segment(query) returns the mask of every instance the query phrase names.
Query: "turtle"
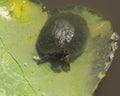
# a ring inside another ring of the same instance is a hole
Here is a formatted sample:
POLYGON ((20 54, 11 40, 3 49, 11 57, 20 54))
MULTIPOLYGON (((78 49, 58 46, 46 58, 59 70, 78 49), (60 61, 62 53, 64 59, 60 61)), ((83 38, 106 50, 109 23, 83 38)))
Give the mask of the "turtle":
POLYGON ((44 26, 41 31, 38 37, 36 44, 36 48, 38 53, 41 58, 41 59, 37 61, 37 64, 42 64, 47 61, 51 61, 58 62, 61 67, 63 71, 67 72, 70 71, 70 63, 74 61, 83 53, 87 40, 89 32, 89 27, 88 29, 87 23, 82 17, 76 14, 70 13, 60 13, 62 14, 58 14, 49 18, 44 26))

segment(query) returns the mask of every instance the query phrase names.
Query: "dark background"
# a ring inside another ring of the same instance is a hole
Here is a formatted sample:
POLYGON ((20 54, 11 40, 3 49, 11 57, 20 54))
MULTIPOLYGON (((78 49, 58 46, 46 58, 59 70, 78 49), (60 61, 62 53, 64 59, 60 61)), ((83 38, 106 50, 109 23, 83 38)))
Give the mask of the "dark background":
MULTIPOLYGON (((120 36, 120 0, 39 0, 41 1, 46 5, 48 9, 59 8, 59 7, 75 5, 82 5, 96 10, 102 14, 108 19, 112 22, 112 24, 114 31, 118 33, 120 36)), ((120 96, 120 62, 119 64, 120 60, 120 46, 116 51, 115 57, 109 70, 107 73, 107 76, 103 79, 95 93, 95 96, 120 96)), ((120 44, 119 42, 119 47, 120 45, 120 44)))

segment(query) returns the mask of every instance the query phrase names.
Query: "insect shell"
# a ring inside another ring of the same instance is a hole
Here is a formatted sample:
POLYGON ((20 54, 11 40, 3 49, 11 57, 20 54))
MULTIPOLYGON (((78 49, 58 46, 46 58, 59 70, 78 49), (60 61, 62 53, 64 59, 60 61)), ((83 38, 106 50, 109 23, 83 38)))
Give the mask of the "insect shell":
POLYGON ((41 31, 37 41, 36 46, 38 53, 41 57, 42 59, 38 61, 38 64, 41 64, 47 61, 53 60, 54 62, 58 62, 61 67, 63 71, 70 71, 70 63, 77 59, 77 57, 78 57, 83 53, 89 31, 88 28, 86 21, 81 17, 72 13, 62 13, 57 15, 56 15, 48 19, 48 20, 45 25, 41 31))

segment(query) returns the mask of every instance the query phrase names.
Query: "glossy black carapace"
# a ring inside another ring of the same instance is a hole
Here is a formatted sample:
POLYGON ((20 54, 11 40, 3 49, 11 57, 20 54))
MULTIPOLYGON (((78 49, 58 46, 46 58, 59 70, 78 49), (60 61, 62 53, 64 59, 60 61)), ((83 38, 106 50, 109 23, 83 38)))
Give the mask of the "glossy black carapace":
POLYGON ((63 14, 58 14, 49 18, 48 20, 41 31, 37 41, 36 46, 39 56, 40 54, 41 60, 38 61, 38 64, 41 64, 47 61, 53 60, 55 62, 59 62, 59 64, 64 71, 69 71, 70 69, 70 63, 74 61, 77 57, 81 55, 84 50, 85 46, 88 36, 89 31, 88 28, 86 21, 81 17, 72 13, 61 13, 63 14))

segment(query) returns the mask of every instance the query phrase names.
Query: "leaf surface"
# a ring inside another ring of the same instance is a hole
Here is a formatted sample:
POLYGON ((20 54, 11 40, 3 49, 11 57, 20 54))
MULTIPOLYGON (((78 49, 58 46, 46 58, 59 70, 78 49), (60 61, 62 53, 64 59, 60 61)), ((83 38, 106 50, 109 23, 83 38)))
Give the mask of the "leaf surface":
POLYGON ((19 15, 23 13, 22 12, 19 14, 15 11, 20 11, 19 8, 14 10, 10 11, 8 5, 6 5, 8 7, 5 9, 3 8, 5 5, 0 7, 1 10, 5 12, 14 12, 11 14, 7 14, 11 16, 10 17, 9 19, 4 16, 0 14, 0 92, 1 96, 37 96, 92 96, 97 86, 101 79, 105 76, 105 72, 106 72, 109 66, 111 61, 109 59, 111 51, 112 52, 111 48, 111 44, 110 40, 112 33, 111 23, 102 16, 93 10, 83 7, 77 6, 57 9, 57 11, 52 13, 52 15, 46 12, 43 12, 42 9, 41 5, 37 5, 28 1, 26 1, 30 3, 28 10, 25 10, 25 12, 29 12, 29 15, 19 15), (62 72, 58 73, 54 72, 51 68, 51 64, 49 63, 44 64, 38 66, 34 60, 33 62, 33 56, 38 54, 37 53, 35 46, 37 38, 41 30, 48 18, 48 16, 51 16, 55 14, 62 13, 64 12, 71 12, 75 14, 77 14, 81 16, 87 21, 90 32, 90 35, 84 52, 76 61, 71 64, 71 71, 69 72, 62 72), (28 20, 24 20, 27 18, 24 16, 28 16, 28 20))

